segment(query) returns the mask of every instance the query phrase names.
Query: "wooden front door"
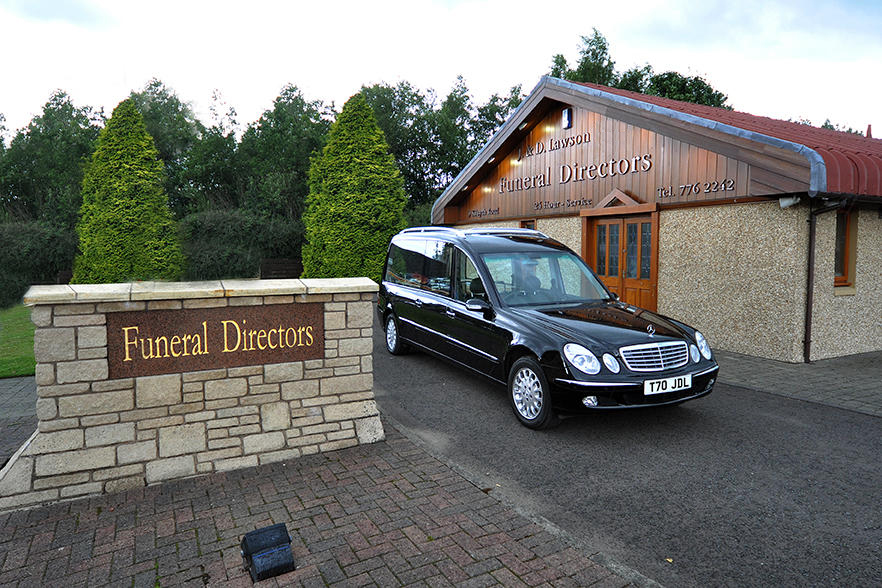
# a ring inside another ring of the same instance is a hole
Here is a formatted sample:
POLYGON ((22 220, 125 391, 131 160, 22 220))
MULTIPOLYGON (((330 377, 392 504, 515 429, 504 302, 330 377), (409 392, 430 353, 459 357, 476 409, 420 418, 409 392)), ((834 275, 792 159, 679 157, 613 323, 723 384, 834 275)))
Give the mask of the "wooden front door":
POLYGON ((654 215, 642 216, 598 217, 594 221, 588 241, 587 261, 608 288, 619 295, 621 301, 653 311, 657 310, 657 221, 654 215))

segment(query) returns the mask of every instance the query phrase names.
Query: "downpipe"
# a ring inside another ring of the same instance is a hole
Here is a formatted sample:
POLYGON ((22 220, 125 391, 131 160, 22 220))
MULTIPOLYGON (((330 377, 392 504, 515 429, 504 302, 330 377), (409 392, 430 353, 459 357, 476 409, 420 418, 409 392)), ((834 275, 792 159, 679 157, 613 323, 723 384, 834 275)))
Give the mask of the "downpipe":
MULTIPOLYGON (((811 363, 811 352, 813 309, 813 296, 815 276, 816 244, 816 225, 818 216, 844 208, 849 200, 845 199, 815 209, 814 200, 809 199, 809 232, 807 277, 805 314, 804 325, 803 359, 804 363, 811 363)), ((791 206, 796 202, 789 201, 785 203, 783 197, 780 202, 782 209, 791 206)))

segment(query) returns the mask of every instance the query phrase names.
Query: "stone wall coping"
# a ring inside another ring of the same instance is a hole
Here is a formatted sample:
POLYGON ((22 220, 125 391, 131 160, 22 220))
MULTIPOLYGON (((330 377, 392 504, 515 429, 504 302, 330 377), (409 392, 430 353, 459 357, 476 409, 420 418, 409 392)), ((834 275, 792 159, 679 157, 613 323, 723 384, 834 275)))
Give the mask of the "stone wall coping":
POLYGON ((305 279, 301 280, 306 287, 308 294, 350 293, 358 293, 377 292, 379 288, 377 283, 366 277, 357 277, 353 278, 321 278, 305 279))
POLYGON ((31 286, 23 298, 24 304, 30 306, 46 304, 89 302, 120 302, 154 300, 259 296, 377 292, 378 284, 366 277, 344 278, 250 280, 245 279, 193 282, 156 282, 152 281, 110 284, 85 284, 39 285, 31 286))

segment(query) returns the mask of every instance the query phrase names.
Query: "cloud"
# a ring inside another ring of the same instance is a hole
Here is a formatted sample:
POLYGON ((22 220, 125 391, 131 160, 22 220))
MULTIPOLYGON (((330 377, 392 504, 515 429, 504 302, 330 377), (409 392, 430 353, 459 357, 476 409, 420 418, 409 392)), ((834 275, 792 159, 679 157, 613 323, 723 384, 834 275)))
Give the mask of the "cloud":
POLYGON ((82 27, 95 28, 107 25, 109 21, 105 14, 97 10, 85 0, 1 0, 0 5, 25 18, 36 21, 53 22, 64 22, 82 27))
POLYGON ((702 75, 740 110, 783 118, 805 116, 820 124, 826 118, 864 130, 878 110, 873 98, 882 94, 882 81, 875 74, 882 60, 881 7, 871 0, 852 0, 831 5, 790 0, 744 0, 736 4, 719 0, 634 0, 618 5, 588 0, 473 0, 389 0, 381 2, 338 0, 334 3, 213 0, 153 0, 149 5, 115 0, 0 0, 0 35, 8 52, 15 47, 17 58, 5 60, 0 91, 0 107, 11 130, 25 126, 57 87, 66 90, 76 103, 102 107, 107 111, 155 76, 192 104, 197 115, 206 122, 213 89, 219 89, 245 125, 256 120, 288 82, 299 87, 307 99, 335 102, 338 108, 363 85, 406 80, 419 90, 433 89, 443 99, 461 73, 477 103, 520 83, 527 92, 549 71, 553 54, 561 53, 575 61, 581 37, 596 27, 610 42, 610 51, 619 71, 649 63, 658 71, 674 70, 688 75, 702 75))

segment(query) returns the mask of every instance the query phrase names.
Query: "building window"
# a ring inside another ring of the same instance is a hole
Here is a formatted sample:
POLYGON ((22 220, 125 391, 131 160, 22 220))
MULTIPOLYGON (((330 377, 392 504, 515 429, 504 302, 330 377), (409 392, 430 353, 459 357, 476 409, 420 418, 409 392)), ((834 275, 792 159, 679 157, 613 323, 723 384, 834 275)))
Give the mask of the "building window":
POLYGON ((530 230, 535 230, 536 226, 536 222, 534 218, 529 220, 524 220, 520 221, 520 224, 521 228, 532 229, 530 230))
POLYGON ((836 224, 834 257, 834 287, 848 287, 854 285, 855 262, 857 223, 857 215, 855 211, 839 211, 836 216, 836 224))

